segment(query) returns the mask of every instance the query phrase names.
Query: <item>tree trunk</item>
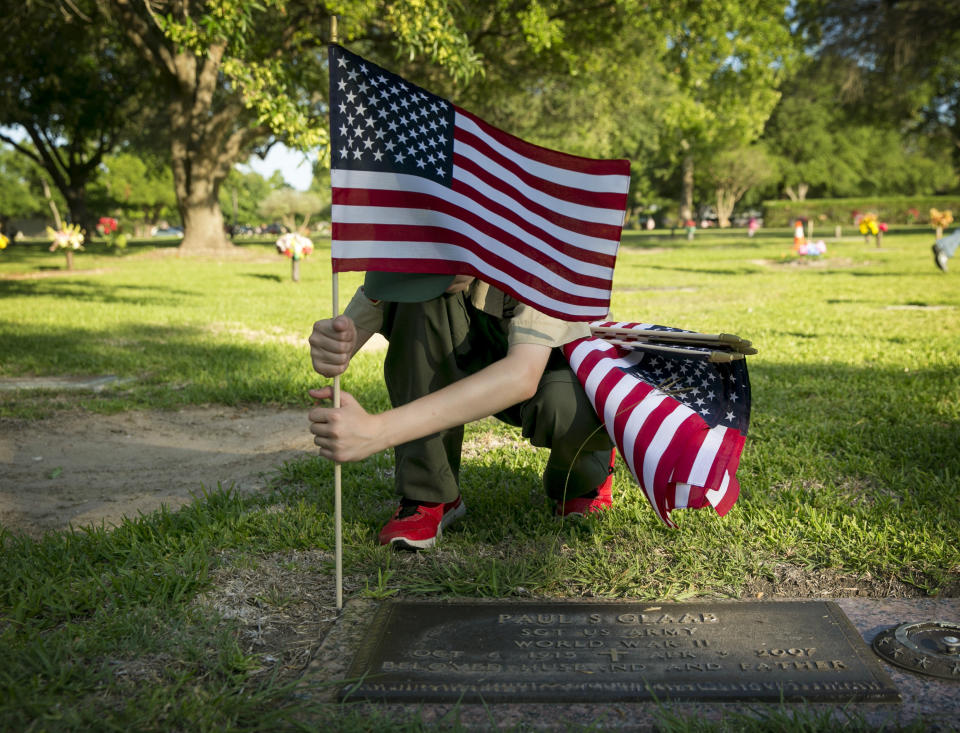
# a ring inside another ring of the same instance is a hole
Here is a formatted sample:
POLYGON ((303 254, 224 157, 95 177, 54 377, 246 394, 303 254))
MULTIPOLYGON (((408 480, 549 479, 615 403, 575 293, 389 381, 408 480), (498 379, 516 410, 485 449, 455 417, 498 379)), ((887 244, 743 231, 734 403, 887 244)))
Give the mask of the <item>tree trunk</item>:
POLYGON ((184 228, 184 237, 178 249, 184 252, 227 252, 232 251, 233 245, 227 238, 224 228, 223 214, 218 202, 215 198, 208 202, 188 200, 182 208, 182 213, 184 228))
POLYGON ((216 175, 217 155, 211 142, 203 139, 200 147, 191 146, 190 141, 198 134, 193 120, 186 114, 174 114, 172 118, 173 126, 171 139, 172 169, 178 206, 184 225, 184 237, 178 249, 183 252, 228 252, 234 249, 226 234, 218 193, 223 178, 216 175))
POLYGON ((683 158, 682 165, 682 186, 680 206, 680 217, 684 226, 688 220, 693 218, 694 169, 694 161, 693 154, 687 150, 683 158))
POLYGON ((809 184, 801 182, 797 184, 796 190, 793 186, 788 185, 784 187, 784 191, 791 201, 804 201, 809 190, 809 184))
POLYGON ((228 253, 234 248, 225 231, 222 211, 218 200, 219 188, 237 154, 227 143, 228 124, 214 114, 212 99, 224 46, 212 46, 207 56, 200 60, 189 51, 180 50, 172 60, 177 83, 171 85, 170 121, 171 125, 171 164, 178 207, 183 221, 185 235, 179 247, 181 252, 209 252, 228 253), (199 97, 208 103, 201 106, 199 97))
POLYGON ((716 210, 719 228, 726 228, 730 227, 730 218, 738 198, 736 193, 719 186, 716 190, 716 210))
POLYGON ((90 237, 96 230, 95 223, 89 214, 86 199, 86 176, 79 181, 71 178, 71 185, 62 191, 66 200, 71 223, 80 225, 90 237))

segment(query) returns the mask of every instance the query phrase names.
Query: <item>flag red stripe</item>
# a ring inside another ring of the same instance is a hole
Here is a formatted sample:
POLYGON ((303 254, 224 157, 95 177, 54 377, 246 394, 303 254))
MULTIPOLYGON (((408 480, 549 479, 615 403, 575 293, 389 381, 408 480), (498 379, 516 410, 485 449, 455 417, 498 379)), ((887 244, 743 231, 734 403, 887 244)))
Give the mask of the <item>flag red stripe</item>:
MULTIPOLYGON (((504 244, 519 253, 562 273, 564 278, 579 282, 584 276, 567 268, 546 252, 503 230, 475 212, 467 210, 446 199, 420 192, 366 189, 353 189, 333 188, 332 204, 339 205, 376 206, 415 209, 446 214, 462 221, 504 244)), ((491 206, 495 213, 502 214, 533 237, 538 238, 570 258, 611 269, 611 278, 616 256, 589 250, 564 242, 539 229, 527 220, 515 213, 498 206, 491 206)), ((611 284, 610 280, 595 280, 598 284, 590 286, 609 288, 611 284)), ((337 240, 342 239, 335 230, 332 237, 337 240)), ((460 192, 473 196, 473 191, 465 190, 460 192)), ((345 223, 334 222, 334 228, 345 223)), ((477 251, 488 251, 481 246, 477 251)), ((402 239, 393 241, 409 241, 402 239)))
MULTIPOLYGON (((518 191, 475 162, 455 154, 455 165, 471 173, 488 185, 506 195, 516 202, 516 207, 510 208, 485 196, 477 189, 455 177, 450 185, 453 190, 469 197, 480 206, 523 226, 535 226, 517 212, 527 211, 571 232, 609 241, 614 243, 619 242, 622 227, 588 221, 564 214, 562 210, 551 209, 528 199, 518 191)), ((556 241, 559 246, 572 246, 556 241)))
POLYGON ((519 154, 557 167, 593 175, 614 175, 629 176, 629 161, 621 159, 607 160, 600 160, 581 157, 545 148, 528 142, 495 127, 469 112, 454 105, 456 112, 472 120, 488 134, 502 144, 519 154))
MULTIPOLYGON (((388 272, 418 272, 442 274, 471 274, 478 277, 482 276, 475 268, 458 262, 442 259, 417 259, 412 261, 417 265, 410 265, 411 261, 401 259, 387 260, 380 258, 337 258, 333 263, 333 272, 352 272, 374 270, 388 272)), ((593 317, 571 313, 571 309, 564 310, 553 307, 546 300, 537 302, 537 309, 547 315, 562 320, 591 320, 593 317)), ((515 292, 508 283, 499 281, 485 272, 482 277, 490 284, 519 299, 519 295, 515 292)), ((565 294, 561 305, 575 306, 579 303, 571 303, 571 297, 565 294)), ((583 298, 585 306, 590 307, 591 303, 583 298)))
MULTIPOLYGON (((432 260, 421 258, 390 258, 390 251, 394 246, 392 241, 421 241, 453 246, 473 253, 500 272, 539 291, 547 297, 573 305, 603 308, 607 303, 606 299, 573 294, 564 286, 559 272, 557 281, 551 282, 538 277, 522 267, 483 248, 470 238, 448 230, 432 227, 391 226, 362 224, 338 224, 336 239, 343 242, 358 241, 374 241, 382 245, 385 260, 391 260, 392 271, 403 272, 411 268, 419 272, 429 262, 433 268, 444 260, 432 260)), ((492 276, 482 272, 467 262, 459 263, 451 256, 451 264, 460 266, 452 268, 458 274, 471 274, 488 280, 492 276)), ((580 284, 603 288, 603 281, 594 278, 583 278, 580 284)), ((343 267, 342 258, 337 258, 336 268, 343 267)), ((507 287, 508 280, 504 279, 497 285, 507 287)))
MULTIPOLYGON (((674 466, 683 453, 688 450, 687 443, 702 425, 702 419, 692 411, 675 429, 666 448, 660 457, 654 477, 654 491, 666 516, 675 506, 675 492, 673 488, 676 482, 672 480, 674 472, 674 466)), ((683 409, 674 404, 674 409, 683 409)))
MULTIPOLYGON (((530 173, 513 159, 507 157, 490 147, 486 142, 469 131, 456 125, 454 139, 475 149, 479 154, 493 162, 502 166, 528 185, 558 199, 576 204, 591 206, 602 209, 623 210, 626 205, 627 193, 619 193, 584 190, 561 184, 530 173)), ((483 170, 482 164, 468 156, 466 152, 458 153, 455 145, 455 164, 472 171, 476 169, 483 170)))

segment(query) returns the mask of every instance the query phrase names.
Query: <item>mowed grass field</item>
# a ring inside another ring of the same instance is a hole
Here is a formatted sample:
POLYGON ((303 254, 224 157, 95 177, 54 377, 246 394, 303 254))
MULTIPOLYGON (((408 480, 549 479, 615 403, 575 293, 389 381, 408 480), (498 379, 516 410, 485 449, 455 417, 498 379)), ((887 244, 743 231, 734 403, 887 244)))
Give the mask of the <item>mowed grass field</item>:
MULTIPOLYGON (((343 467, 345 597, 591 597, 648 600, 843 596, 960 596, 960 259, 946 275, 932 265, 930 229, 889 231, 881 249, 859 236, 825 237, 827 253, 817 258, 794 257, 790 232, 700 231, 693 242, 666 232, 626 232, 616 270, 612 317, 742 336, 760 349, 750 360, 753 414, 739 473, 741 499, 724 519, 707 510, 674 512, 675 531, 661 525, 620 462, 615 477, 616 507, 597 520, 561 523, 552 516, 538 484, 547 453, 528 447, 516 430, 488 419, 468 426, 460 481, 469 512, 434 551, 410 556, 375 546, 376 531, 395 509, 390 452, 343 467)), ((299 670, 244 639, 242 619, 219 613, 207 602, 232 572, 274 574, 257 597, 258 608, 293 614, 304 586, 282 578, 314 578, 329 585, 334 537, 332 465, 308 455, 277 468, 272 490, 253 497, 236 497, 227 486, 200 487, 193 505, 128 521, 118 529, 90 529, 32 540, 0 530, 0 706, 0 728, 23 730, 140 729, 273 730, 302 721, 304 703, 287 686, 299 670)), ((0 426, 21 419, 48 419, 60 410, 172 409, 186 404, 276 404, 308 409, 307 389, 322 382, 310 369, 306 340, 314 320, 331 314, 330 242, 320 241, 296 284, 270 242, 243 244, 237 256, 222 260, 178 257, 174 247, 136 242, 120 257, 91 245, 65 274, 64 257, 18 242, 0 253, 0 377, 117 375, 118 387, 98 394, 0 391, 0 426)), ((341 383, 371 411, 388 407, 377 353, 358 356, 341 383)), ((398 720, 354 720, 347 709, 330 714, 361 729, 397 726, 398 720)), ((341 308, 361 281, 360 274, 340 275, 341 308)))

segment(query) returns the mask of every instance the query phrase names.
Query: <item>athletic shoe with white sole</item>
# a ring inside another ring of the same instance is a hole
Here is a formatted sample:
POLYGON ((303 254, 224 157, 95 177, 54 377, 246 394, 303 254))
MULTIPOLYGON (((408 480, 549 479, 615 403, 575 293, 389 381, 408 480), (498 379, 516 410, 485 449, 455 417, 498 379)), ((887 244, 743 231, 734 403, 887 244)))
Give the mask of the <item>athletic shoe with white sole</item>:
POLYGON ((441 536, 443 529, 466 513, 465 505, 459 495, 453 502, 443 503, 419 502, 403 497, 397 511, 387 524, 383 527, 379 535, 379 544, 384 545, 391 545, 399 549, 417 550, 431 548, 441 536))

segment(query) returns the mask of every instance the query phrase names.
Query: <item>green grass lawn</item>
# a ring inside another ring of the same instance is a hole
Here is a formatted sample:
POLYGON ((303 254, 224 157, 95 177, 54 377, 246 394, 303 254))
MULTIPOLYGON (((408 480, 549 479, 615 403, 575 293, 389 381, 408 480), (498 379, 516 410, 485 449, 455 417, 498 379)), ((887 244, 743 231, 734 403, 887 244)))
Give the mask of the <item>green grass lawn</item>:
MULTIPOLYGON (((560 523, 551 517, 538 485, 547 454, 525 446, 517 431, 488 419, 468 426, 461 478, 468 514, 430 554, 399 555, 374 545, 376 532, 394 509, 391 453, 343 467, 345 596, 592 597, 675 600, 785 595, 960 596, 960 259, 948 275, 933 267, 929 229, 888 232, 881 249, 857 236, 828 241, 825 257, 793 258, 790 232, 701 231, 693 242, 661 232, 626 233, 615 277, 613 317, 711 332, 726 331, 752 340, 760 352, 749 360, 753 397, 752 421, 740 468, 741 498, 724 519, 710 511, 674 512, 677 530, 662 527, 621 464, 616 471, 616 508, 597 521, 560 523)), ((224 487, 206 487, 195 503, 175 513, 158 512, 110 530, 92 529, 31 540, 0 530, 0 730, 271 730, 294 725, 306 712, 288 686, 298 672, 283 671, 243 637, 241 620, 219 616, 203 603, 231 573, 275 567, 305 577, 329 578, 334 534, 332 466, 308 455, 277 468, 272 491, 240 498, 224 487)), ((16 243, 0 253, 0 377, 115 375, 126 378, 115 390, 96 394, 0 392, 0 418, 46 418, 65 408, 104 411, 214 403, 308 406, 307 388, 321 382, 310 370, 306 340, 313 322, 332 311, 328 241, 303 264, 300 283, 270 243, 248 243, 231 259, 178 258, 175 249, 144 241, 118 256, 91 245, 64 274, 65 258, 38 245, 16 243)), ((377 354, 359 356, 341 382, 371 410, 387 407, 377 354)), ((259 608, 289 610, 298 605, 297 587, 279 584, 256 598, 259 608)), ((362 729, 396 729, 399 721, 359 719, 346 710, 310 712, 362 729)), ((351 273, 340 277, 341 308, 362 278, 351 273)))

